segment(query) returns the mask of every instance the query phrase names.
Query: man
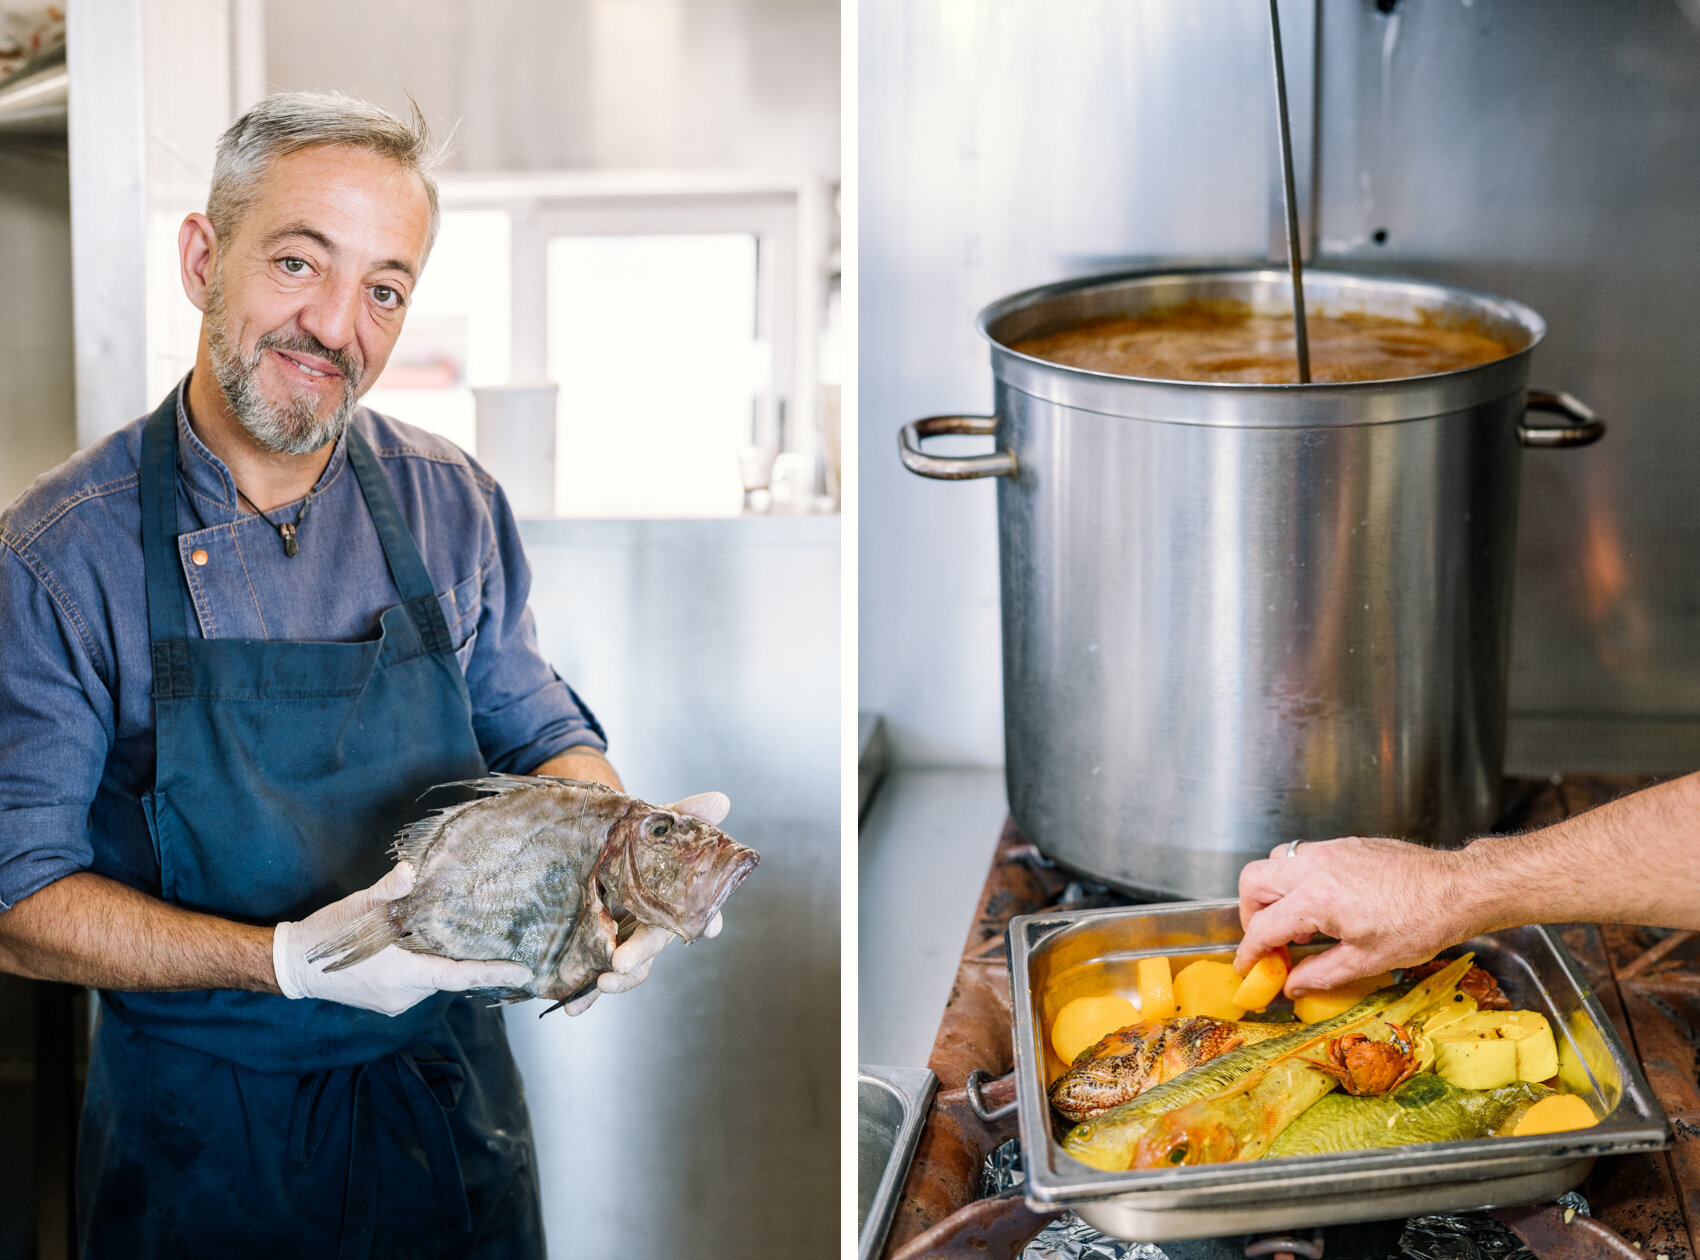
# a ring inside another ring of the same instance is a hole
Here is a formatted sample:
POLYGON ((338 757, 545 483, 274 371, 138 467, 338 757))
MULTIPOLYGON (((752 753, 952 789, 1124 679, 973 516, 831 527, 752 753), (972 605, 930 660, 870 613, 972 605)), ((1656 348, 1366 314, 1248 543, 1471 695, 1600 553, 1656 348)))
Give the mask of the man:
MULTIPOLYGON (((266 99, 221 137, 206 214, 190 214, 179 233, 182 284, 204 316, 193 371, 160 407, 42 477, 0 519, 0 969, 101 988, 79 1154, 79 1222, 86 1254, 120 1256, 542 1255, 537 1177, 523 1095, 496 1010, 459 992, 528 981, 516 962, 453 962, 392 949, 339 973, 308 964, 310 949, 370 906, 408 891, 411 868, 390 868, 384 850, 430 786, 500 770, 619 783, 595 719, 537 654, 519 533, 498 487, 452 444, 353 405, 384 369, 437 228, 429 132, 346 97, 296 94, 266 99)), ((668 933, 642 928, 620 949, 597 991, 618 992, 642 980, 668 933)), ((728 803, 710 793, 675 807, 718 822, 728 803)))
POLYGON ((1531 923, 1602 921, 1700 930, 1700 776, 1699 772, 1648 788, 1548 827, 1518 835, 1483 837, 1458 850, 1438 850, 1397 840, 1351 838, 1276 847, 1269 859, 1249 863, 1240 874, 1240 913, 1245 932, 1235 964, 1244 973, 1264 954, 1287 941, 1306 942, 1317 932, 1335 937, 1340 943, 1295 964, 1285 987, 1290 996, 1332 987, 1354 978, 1427 961, 1442 949, 1482 933, 1531 923))

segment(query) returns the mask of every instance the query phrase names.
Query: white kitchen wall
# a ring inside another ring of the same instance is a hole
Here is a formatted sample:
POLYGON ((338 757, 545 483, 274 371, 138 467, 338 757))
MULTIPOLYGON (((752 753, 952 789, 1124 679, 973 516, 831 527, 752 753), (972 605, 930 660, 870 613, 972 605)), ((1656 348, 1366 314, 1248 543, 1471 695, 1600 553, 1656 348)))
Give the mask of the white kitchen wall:
POLYGON ((177 256, 177 231, 185 214, 204 207, 217 137, 235 116, 231 68, 234 37, 230 0, 85 0, 68 10, 67 49, 70 77, 69 138, 77 358, 77 432, 80 445, 114 431, 157 402, 192 363, 200 315, 182 292, 177 256))
MULTIPOLYGON (((859 343, 860 707, 884 714, 899 766, 996 766, 1004 756, 994 483, 943 483, 912 476, 899 465, 895 437, 901 424, 933 413, 987 413, 993 392, 987 350, 973 323, 980 307, 1018 289, 1152 257, 1262 256, 1269 245, 1273 131, 1266 15, 1255 0, 1207 5, 1115 0, 1058 6, 1032 2, 985 5, 966 0, 861 0, 859 7, 860 339, 859 343)), ((1283 6, 1290 81, 1299 89, 1308 77, 1309 5, 1283 6)), ((960 439, 938 443, 942 453, 988 446, 960 439)), ((1305 117, 1310 104, 1294 95, 1294 116, 1305 117)))
POLYGON ((269 90, 337 89, 400 111, 410 91, 431 121, 459 121, 460 148, 449 168, 463 171, 613 168, 797 168, 836 177, 839 163, 839 7, 835 0, 507 0, 498 4, 459 0, 270 0, 266 7, 269 90))

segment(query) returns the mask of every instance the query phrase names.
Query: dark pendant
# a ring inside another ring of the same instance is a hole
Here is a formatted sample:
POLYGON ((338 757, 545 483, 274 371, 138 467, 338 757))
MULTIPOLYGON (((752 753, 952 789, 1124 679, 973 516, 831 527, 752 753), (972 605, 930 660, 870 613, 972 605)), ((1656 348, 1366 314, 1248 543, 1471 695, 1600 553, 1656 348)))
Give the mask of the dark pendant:
POLYGON ((283 540, 285 553, 289 557, 295 557, 299 551, 296 535, 296 529, 293 524, 285 523, 278 526, 279 531, 283 540))

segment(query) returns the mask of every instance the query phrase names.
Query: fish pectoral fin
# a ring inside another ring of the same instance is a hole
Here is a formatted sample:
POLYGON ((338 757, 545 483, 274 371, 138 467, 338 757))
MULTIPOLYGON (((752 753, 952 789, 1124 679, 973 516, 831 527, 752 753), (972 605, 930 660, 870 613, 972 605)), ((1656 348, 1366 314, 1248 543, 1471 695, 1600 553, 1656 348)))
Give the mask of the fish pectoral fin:
POLYGON ((566 944, 547 987, 540 990, 538 995, 570 1002, 586 994, 595 987, 598 976, 612 969, 612 958, 617 945, 618 927, 614 916, 602 902, 594 881, 590 882, 581 916, 566 944))

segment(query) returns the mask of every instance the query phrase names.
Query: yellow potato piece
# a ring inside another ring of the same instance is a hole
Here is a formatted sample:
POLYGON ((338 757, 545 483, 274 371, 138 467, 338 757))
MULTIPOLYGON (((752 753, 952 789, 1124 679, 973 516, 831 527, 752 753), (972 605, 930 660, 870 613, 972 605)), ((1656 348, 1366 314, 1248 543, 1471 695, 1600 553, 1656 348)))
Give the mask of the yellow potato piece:
POLYGON ((1558 1074, 1558 1056, 1554 1035, 1543 1019, 1543 1027, 1536 1029, 1524 1029, 1525 1035, 1515 1041, 1517 1060, 1517 1071, 1519 1079, 1526 1081, 1544 1081, 1558 1074))
POLYGON ((1435 1042, 1435 1072, 1458 1088, 1484 1090, 1508 1085, 1517 1080, 1517 1043, 1496 1038, 1440 1041, 1435 1042))
POLYGON ((1508 1023, 1534 1030, 1550 1027, 1545 1015, 1535 1011, 1523 1010, 1510 1010, 1502 1013, 1508 1023))
POLYGON ((1315 1023, 1342 1014, 1360 1002, 1371 993, 1394 982, 1391 973, 1383 973, 1376 976, 1363 978, 1333 989, 1306 994, 1294 1000, 1295 1014, 1302 1023, 1315 1023))
POLYGON ((1198 959, 1185 967, 1174 977, 1174 991, 1181 1015, 1187 1017, 1204 1016, 1237 1021, 1245 1015, 1245 1008, 1234 1003, 1233 998, 1241 979, 1230 963, 1198 959))
POLYGON ((1539 1100, 1530 1107, 1513 1131, 1516 1136, 1557 1132, 1590 1127, 1598 1122, 1586 1100, 1574 1094, 1558 1094, 1539 1100))
POLYGON ((1446 1004, 1445 1008, 1425 1017, 1422 1022, 1423 1031, 1432 1038, 1438 1036, 1442 1030, 1449 1028, 1460 1020, 1477 1011, 1477 1005, 1474 999, 1465 994, 1459 993, 1454 995, 1454 1000, 1446 1004))
POLYGON ((1433 1039, 1442 1040, 1481 1039, 1506 1037, 1515 1038, 1525 1031, 1522 1027, 1510 1024, 1507 1018, 1509 1012, 1493 1011, 1479 1011, 1437 1026, 1430 1025, 1425 1029, 1433 1039), (1507 1034, 1507 1027, 1516 1029, 1507 1034))
POLYGON ((1140 994, 1140 1011, 1145 1019, 1165 1019, 1174 1017, 1178 1011, 1171 973, 1170 960, 1165 956, 1138 959, 1136 972, 1138 989, 1140 994))
POLYGON ((1117 994, 1076 998, 1063 1006, 1053 1021, 1051 1028, 1051 1044, 1064 1064, 1071 1064, 1080 1053, 1110 1033, 1138 1021, 1138 1011, 1130 1000, 1117 994))
POLYGON ((1269 953, 1259 959, 1241 981, 1230 999, 1233 1004, 1246 1010, 1263 1011, 1280 993, 1289 972, 1286 961, 1279 953, 1269 953))

